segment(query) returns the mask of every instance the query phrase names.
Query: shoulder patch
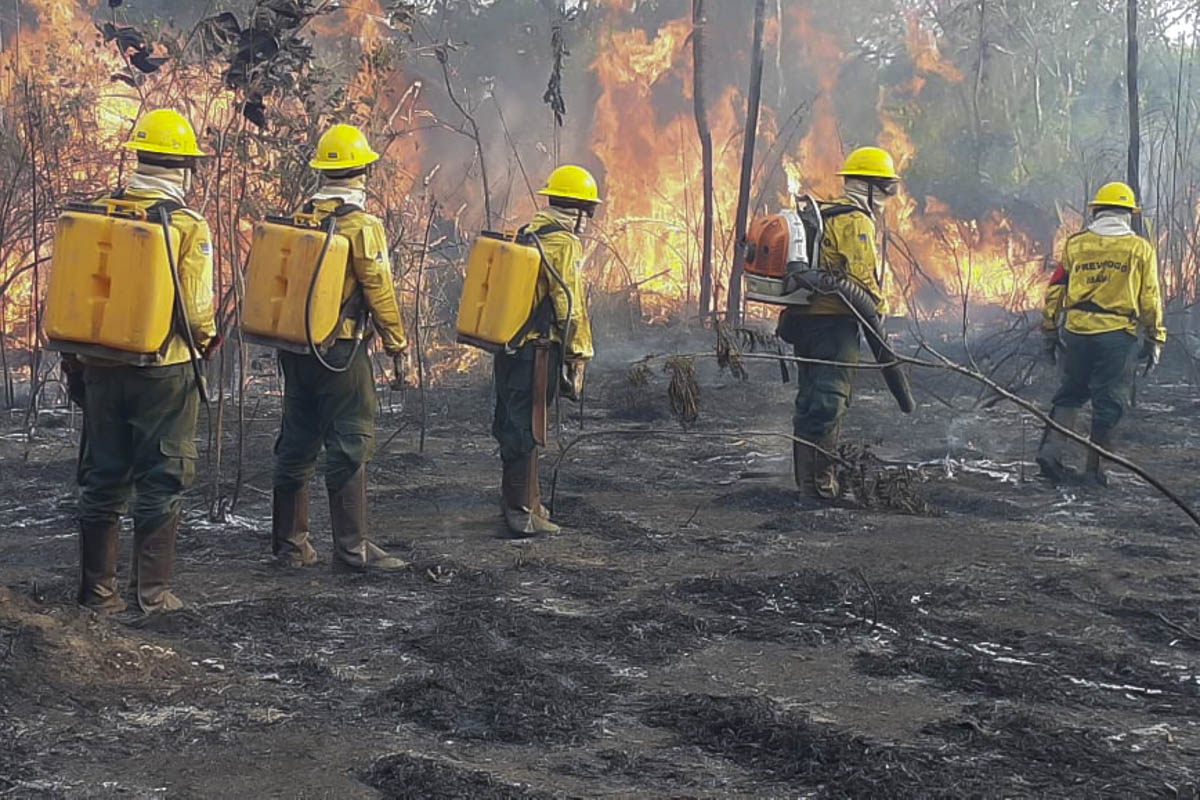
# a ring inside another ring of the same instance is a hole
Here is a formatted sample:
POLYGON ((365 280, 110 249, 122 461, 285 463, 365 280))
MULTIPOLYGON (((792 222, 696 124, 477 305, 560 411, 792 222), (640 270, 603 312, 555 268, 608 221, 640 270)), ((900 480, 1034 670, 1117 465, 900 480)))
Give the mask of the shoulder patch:
POLYGON ((206 239, 198 243, 197 247, 202 254, 206 256, 211 256, 212 252, 212 243, 206 239))
POLYGON ((366 214, 366 218, 361 220, 361 227, 353 234, 352 238, 361 249, 361 257, 378 262, 382 262, 386 258, 387 242, 386 236, 381 221, 366 214))

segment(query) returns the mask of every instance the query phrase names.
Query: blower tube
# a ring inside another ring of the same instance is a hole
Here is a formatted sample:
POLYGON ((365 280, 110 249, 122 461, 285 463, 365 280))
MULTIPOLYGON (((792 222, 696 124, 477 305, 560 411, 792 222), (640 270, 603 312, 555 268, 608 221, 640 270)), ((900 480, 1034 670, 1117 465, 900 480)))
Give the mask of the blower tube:
MULTIPOLYGON (((873 296, 853 281, 830 271, 810 269, 787 274, 787 291, 803 288, 818 294, 838 296, 854 310, 865 328, 864 332, 869 346, 877 363, 885 364, 897 361, 896 354, 891 347, 873 296)), ((892 363, 881 371, 884 379, 903 414, 913 413, 916 405, 906 374, 899 363, 892 363)))

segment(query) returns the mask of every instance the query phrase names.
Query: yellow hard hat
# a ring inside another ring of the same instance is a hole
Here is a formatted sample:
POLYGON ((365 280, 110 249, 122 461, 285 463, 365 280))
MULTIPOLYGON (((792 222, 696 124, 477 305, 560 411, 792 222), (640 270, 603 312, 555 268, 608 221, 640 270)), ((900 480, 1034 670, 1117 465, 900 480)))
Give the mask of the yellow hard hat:
POLYGON ((564 165, 555 169, 548 178, 545 186, 537 193, 540 195, 581 201, 598 204, 602 202, 599 197, 597 182, 589 171, 581 167, 573 165, 564 165))
POLYGON ((356 127, 345 124, 337 124, 324 133, 318 141, 316 155, 310 162, 310 167, 319 170, 342 170, 365 166, 379 159, 379 154, 372 150, 363 132, 356 127))
POLYGON ((1135 193, 1128 184, 1119 181, 1108 183, 1102 186, 1097 192, 1094 199, 1089 203, 1089 207, 1094 208, 1100 206, 1127 208, 1133 211, 1140 211, 1136 201, 1135 193))
POLYGON ((159 109, 148 112, 137 121, 130 138, 123 146, 136 151, 164 155, 198 157, 208 155, 199 149, 195 133, 190 123, 177 111, 169 109, 159 109))
POLYGON ((868 146, 856 149, 848 155, 838 175, 899 180, 901 176, 897 174, 892 156, 886 151, 880 148, 868 146))

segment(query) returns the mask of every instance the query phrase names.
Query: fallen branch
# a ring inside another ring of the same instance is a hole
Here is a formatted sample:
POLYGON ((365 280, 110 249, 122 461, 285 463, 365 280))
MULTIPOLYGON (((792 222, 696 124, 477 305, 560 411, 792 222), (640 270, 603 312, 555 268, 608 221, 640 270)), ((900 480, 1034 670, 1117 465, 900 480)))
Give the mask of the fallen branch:
POLYGON ((1009 391, 991 379, 971 369, 955 363, 925 343, 924 347, 943 363, 939 364, 898 355, 899 361, 924 368, 947 369, 982 383, 1017 406, 1031 413, 1046 425, 1102 457, 1127 469, 1140 477, 1179 507, 1199 528, 1200 516, 1180 497, 1147 471, 1132 461, 1097 445, 1093 441, 1058 423, 1030 402, 1009 391))
POLYGON ((1184 626, 1171 620, 1161 613, 1156 613, 1155 616, 1168 627, 1178 633, 1193 641, 1200 642, 1200 636, 1190 630, 1184 626))
MULTIPOLYGON (((1039 421, 1073 441, 1098 454, 1103 458, 1125 468, 1144 480, 1178 507, 1200 528, 1200 515, 1177 494, 1135 462, 1097 445, 1089 439, 1061 425, 1029 401, 1022 398, 976 370, 961 365, 944 356, 923 340, 920 346, 939 359, 939 363, 897 354, 896 361, 885 363, 850 363, 790 356, 741 353, 738 358, 816 364, 854 369, 880 370, 898 363, 926 369, 948 370, 981 383, 1000 396, 1035 416, 1039 421)), ((672 355, 649 355, 634 363, 643 363, 650 360, 677 357, 672 355)), ((685 356, 692 358, 704 357, 719 358, 718 353, 696 353, 685 356)), ((864 330, 870 330, 870 326, 863 323, 864 330)), ((785 434, 774 433, 769 435, 785 436, 785 434)))
MULTIPOLYGON (((931 362, 895 353, 895 358, 902 363, 928 369, 946 369, 983 384, 999 395, 1032 414, 1046 425, 1102 457, 1127 469, 1140 477, 1179 507, 1199 528, 1200 516, 1182 498, 1137 464, 1098 445, 1089 439, 1061 425, 1033 404, 1010 391, 977 370, 963 366, 945 356, 922 338, 917 343, 941 362, 931 362)), ((879 336, 875 329, 848 301, 847 306, 859 321, 865 336, 879 336)))

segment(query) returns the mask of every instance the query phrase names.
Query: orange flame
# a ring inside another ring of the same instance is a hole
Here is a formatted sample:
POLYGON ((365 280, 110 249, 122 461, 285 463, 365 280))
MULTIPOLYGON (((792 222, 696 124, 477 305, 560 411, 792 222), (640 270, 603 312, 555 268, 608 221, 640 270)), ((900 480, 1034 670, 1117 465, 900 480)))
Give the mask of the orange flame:
MULTIPOLYGON (((664 25, 652 39, 642 29, 612 30, 609 45, 601 48, 591 67, 602 89, 595 107, 591 149, 605 165, 606 206, 603 222, 596 231, 600 285, 611 292, 636 286, 651 299, 643 298, 643 311, 649 309, 653 319, 679 310, 679 300, 690 300, 697 289, 701 214, 702 164, 692 115, 685 110, 660 120, 664 96, 691 98, 692 86, 688 40, 691 29, 690 19, 678 19, 664 25)), ((722 222, 732 220, 736 200, 740 152, 726 143, 737 138, 741 123, 736 90, 730 87, 708 111, 714 144, 715 207, 722 222)))

